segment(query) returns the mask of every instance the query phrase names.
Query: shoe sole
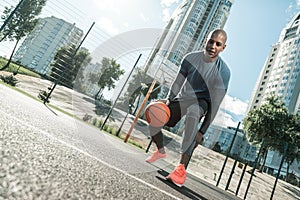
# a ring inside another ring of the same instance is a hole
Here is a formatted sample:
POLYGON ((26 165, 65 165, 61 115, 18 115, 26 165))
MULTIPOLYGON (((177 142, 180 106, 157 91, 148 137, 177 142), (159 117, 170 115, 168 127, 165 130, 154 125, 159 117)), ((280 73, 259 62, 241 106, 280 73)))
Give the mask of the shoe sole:
POLYGON ((171 182, 177 186, 180 187, 184 186, 182 185, 184 184, 179 184, 174 182, 171 178, 167 177, 166 176, 166 180, 170 181, 171 182))
POLYGON ((166 157, 161 157, 163 158, 160 158, 154 161, 150 162, 146 160, 144 161, 148 163, 153 163, 159 160, 166 159, 166 157))

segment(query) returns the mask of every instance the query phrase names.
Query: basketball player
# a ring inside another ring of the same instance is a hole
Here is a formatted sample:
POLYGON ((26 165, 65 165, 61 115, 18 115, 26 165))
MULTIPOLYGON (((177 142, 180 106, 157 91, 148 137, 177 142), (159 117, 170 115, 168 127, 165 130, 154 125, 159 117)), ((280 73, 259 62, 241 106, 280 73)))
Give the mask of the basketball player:
MULTIPOLYGON (((166 177, 178 186, 182 186, 186 179, 186 170, 190 159, 194 150, 202 139, 203 135, 215 117, 228 88, 230 76, 230 70, 226 64, 219 55, 226 47, 227 34, 223 29, 218 29, 213 31, 209 34, 203 51, 197 51, 189 53, 183 58, 180 68, 168 94, 167 99, 157 101, 165 102, 169 106, 171 113, 170 118, 166 126, 173 127, 185 115, 185 126, 181 148, 181 156, 179 165, 166 177), (198 124, 204 115, 204 119, 199 130, 198 128, 198 124)), ((159 159, 166 157, 163 140, 163 135, 161 131, 162 127, 154 127, 149 124, 149 128, 152 139, 158 148, 146 161, 150 163, 154 162, 159 159)))

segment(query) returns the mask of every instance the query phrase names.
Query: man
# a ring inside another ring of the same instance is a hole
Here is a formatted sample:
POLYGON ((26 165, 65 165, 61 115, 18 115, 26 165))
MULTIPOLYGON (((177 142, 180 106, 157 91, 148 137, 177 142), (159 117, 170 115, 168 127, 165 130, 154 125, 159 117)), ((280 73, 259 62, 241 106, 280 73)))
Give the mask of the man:
MULTIPOLYGON (((178 186, 182 186, 186 179, 186 172, 187 166, 194 150, 202 139, 203 134, 204 134, 216 115, 219 107, 227 91, 230 77, 230 71, 227 65, 218 55, 226 48, 227 33, 222 29, 218 29, 211 32, 208 36, 204 50, 202 51, 191 52, 184 57, 179 70, 175 79, 171 86, 167 99, 157 101, 165 102, 169 106, 171 113, 170 118, 166 126, 173 127, 185 115, 185 126, 181 148, 181 155, 180 164, 166 177, 178 186), (198 130, 198 124, 203 116, 205 116, 200 128, 198 130)), ((161 131, 162 127, 153 127, 149 124, 149 130, 153 140, 157 147, 157 149, 146 161, 150 163, 154 162, 159 159, 166 157, 163 141, 163 135, 161 131)))

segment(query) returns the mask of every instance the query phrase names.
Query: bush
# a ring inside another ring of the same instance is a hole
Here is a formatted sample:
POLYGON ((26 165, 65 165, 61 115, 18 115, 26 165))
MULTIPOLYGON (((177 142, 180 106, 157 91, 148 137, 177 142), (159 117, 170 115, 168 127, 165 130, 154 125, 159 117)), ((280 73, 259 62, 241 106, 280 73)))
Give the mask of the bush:
POLYGON ((0 75, 1 80, 6 83, 12 86, 17 86, 15 85, 19 82, 18 81, 13 75, 5 76, 0 75))
POLYGON ((92 118, 92 116, 88 114, 85 114, 84 118, 83 116, 83 121, 90 121, 92 118))
POLYGON ((40 90, 39 95, 38 93, 38 98, 45 102, 45 100, 48 104, 50 101, 48 100, 52 97, 49 97, 47 101, 46 101, 48 94, 45 90, 40 90))

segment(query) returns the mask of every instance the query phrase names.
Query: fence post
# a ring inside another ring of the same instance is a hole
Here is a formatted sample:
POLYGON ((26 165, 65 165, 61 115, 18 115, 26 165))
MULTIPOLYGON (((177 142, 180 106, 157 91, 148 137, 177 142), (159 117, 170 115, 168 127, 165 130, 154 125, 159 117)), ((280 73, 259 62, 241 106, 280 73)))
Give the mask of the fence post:
POLYGON ((222 175, 227 162, 230 152, 236 137, 239 127, 241 122, 239 122, 236 129, 235 134, 231 142, 229 149, 226 154, 226 157, 221 170, 218 180, 216 184, 216 186, 218 186, 221 179, 221 177, 222 175))

